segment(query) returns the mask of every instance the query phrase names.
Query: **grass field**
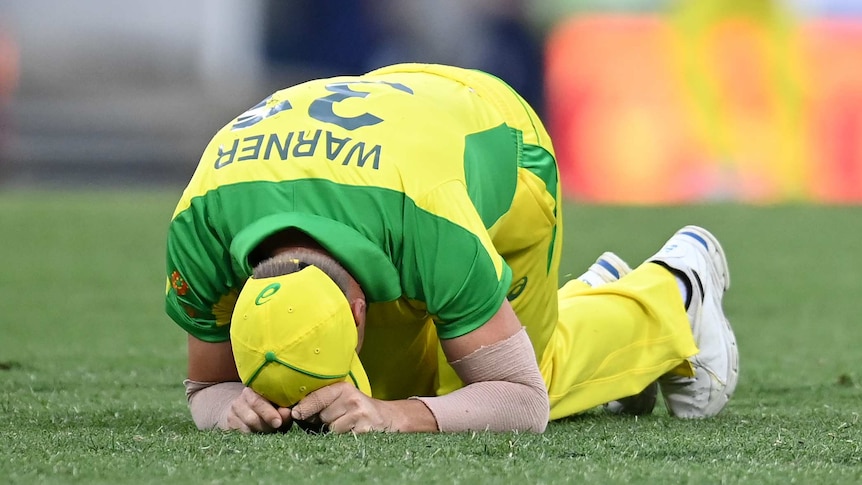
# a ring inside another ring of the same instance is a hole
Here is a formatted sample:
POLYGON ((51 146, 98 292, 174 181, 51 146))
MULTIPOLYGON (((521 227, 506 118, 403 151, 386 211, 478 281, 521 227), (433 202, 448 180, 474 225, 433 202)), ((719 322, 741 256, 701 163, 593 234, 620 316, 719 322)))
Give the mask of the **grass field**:
POLYGON ((252 436, 196 432, 187 413, 181 382, 185 372, 185 334, 163 314, 165 228, 179 191, 62 193, 10 191, 0 196, 0 483, 521 483, 861 483, 862 467, 862 208, 710 206, 659 208, 567 206, 565 272, 578 273, 602 251, 610 248, 635 264, 655 251, 677 227, 694 221, 716 232, 729 254, 733 284, 726 298, 726 310, 736 330, 741 352, 741 377, 736 396, 718 419, 694 422, 671 419, 662 406, 651 416, 636 419, 603 416, 599 411, 551 425, 543 436, 514 434, 310 436, 296 430, 283 435, 252 436))

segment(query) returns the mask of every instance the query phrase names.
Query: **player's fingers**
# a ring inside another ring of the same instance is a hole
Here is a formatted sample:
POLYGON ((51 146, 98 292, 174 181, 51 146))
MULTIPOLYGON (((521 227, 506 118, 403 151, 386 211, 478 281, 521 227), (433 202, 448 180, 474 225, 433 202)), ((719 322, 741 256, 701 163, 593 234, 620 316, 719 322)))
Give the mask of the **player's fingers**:
POLYGON ((274 405, 264 398, 249 388, 245 388, 242 393, 242 397, 248 405, 250 409, 258 418, 258 420, 264 424, 259 431, 270 431, 278 428, 284 423, 280 413, 276 409, 274 405))
POLYGON ((285 424, 291 421, 292 421, 292 415, 291 417, 292 408, 280 407, 277 410, 277 411, 283 422, 283 424, 285 424))
POLYGON ((368 418, 369 406, 368 401, 370 399, 354 387, 346 384, 346 386, 334 401, 319 413, 320 418, 327 423, 331 423, 348 414, 355 423, 359 423, 368 418))
POLYGON ((328 424, 328 428, 330 432, 339 434, 352 432, 357 433, 362 432, 357 430, 357 425, 351 417, 346 415, 343 415, 328 424))
MULTIPOLYGON (((253 407, 258 400, 262 400, 271 407, 272 407, 267 401, 249 389, 246 388, 231 404, 227 417, 225 429, 234 429, 245 433, 254 432, 269 432, 273 431, 274 427, 260 416, 259 411, 253 407)), ((273 406, 272 411, 272 412, 278 415, 273 406)))
POLYGON ((369 418, 363 413, 347 413, 332 421, 328 426, 330 431, 334 433, 350 433, 357 434, 368 433, 374 431, 385 431, 385 428, 379 428, 374 426, 369 418))
POLYGON ((253 432, 272 432, 275 428, 262 418, 255 412, 249 409, 243 414, 240 417, 244 424, 253 432))
POLYGON ((226 427, 223 429, 230 430, 235 430, 245 434, 251 433, 252 431, 250 427, 235 413, 231 412, 228 416, 226 422, 226 427))
POLYGON ((288 430, 292 424, 293 420, 291 416, 291 408, 280 407, 276 409, 282 420, 282 424, 278 428, 279 430, 284 431, 288 430))
POLYGON ((235 429, 244 432, 260 432, 271 431, 272 428, 260 417, 254 409, 252 409, 244 399, 238 399, 232 406, 228 418, 228 429, 235 429))
POLYGON ((343 387, 347 383, 336 383, 317 390, 309 394, 293 407, 292 414, 293 419, 298 420, 308 420, 310 417, 318 414, 336 401, 341 394, 343 387))

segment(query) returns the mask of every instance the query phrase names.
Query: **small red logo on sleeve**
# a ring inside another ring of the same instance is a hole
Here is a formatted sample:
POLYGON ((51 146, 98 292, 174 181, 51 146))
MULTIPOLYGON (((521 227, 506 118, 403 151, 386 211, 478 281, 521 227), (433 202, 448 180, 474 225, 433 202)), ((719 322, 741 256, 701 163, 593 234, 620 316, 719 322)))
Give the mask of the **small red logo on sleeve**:
POLYGON ((189 287, 178 271, 174 270, 171 275, 171 285, 177 293, 177 294, 181 296, 185 295, 188 291, 189 287))
POLYGON ((186 304, 181 304, 182 307, 186 313, 189 317, 194 318, 196 317, 196 313, 195 309, 190 306, 186 304))

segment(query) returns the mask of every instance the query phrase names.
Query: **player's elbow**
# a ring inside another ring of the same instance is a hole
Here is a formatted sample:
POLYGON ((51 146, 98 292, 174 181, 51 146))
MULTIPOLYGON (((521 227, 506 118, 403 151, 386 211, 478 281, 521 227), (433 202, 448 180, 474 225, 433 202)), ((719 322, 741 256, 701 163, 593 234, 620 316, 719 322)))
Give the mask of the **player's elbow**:
POLYGON ((528 395, 527 402, 523 403, 525 431, 536 433, 542 433, 546 430, 550 417, 550 405, 548 393, 544 388, 540 389, 532 388, 528 395))

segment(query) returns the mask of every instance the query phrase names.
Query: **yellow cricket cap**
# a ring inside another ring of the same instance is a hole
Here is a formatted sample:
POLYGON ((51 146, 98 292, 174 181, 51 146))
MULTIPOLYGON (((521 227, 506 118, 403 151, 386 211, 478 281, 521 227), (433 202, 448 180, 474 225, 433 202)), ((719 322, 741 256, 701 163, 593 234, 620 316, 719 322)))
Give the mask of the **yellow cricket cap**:
POLYGON ((230 333, 236 367, 244 384, 277 405, 287 407, 293 406, 308 394, 329 384, 344 381, 350 382, 370 397, 371 391, 367 376, 356 353, 358 336, 354 319, 347 298, 333 280, 316 266, 307 266, 299 271, 286 275, 258 279, 249 278, 240 293, 232 316, 230 333))

